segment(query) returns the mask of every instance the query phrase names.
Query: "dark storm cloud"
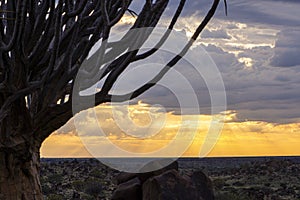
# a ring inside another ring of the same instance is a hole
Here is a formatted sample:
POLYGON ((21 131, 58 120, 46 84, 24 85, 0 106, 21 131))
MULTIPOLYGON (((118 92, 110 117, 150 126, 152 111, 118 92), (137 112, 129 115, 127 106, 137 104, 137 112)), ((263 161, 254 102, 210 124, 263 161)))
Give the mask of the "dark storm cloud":
MULTIPOLYGON (((282 0, 251 0, 253 1, 245 0, 227 0, 228 8, 228 17, 225 16, 225 9, 223 1, 220 1, 220 4, 215 16, 215 17, 227 20, 230 20, 238 22, 267 24, 270 25, 299 26, 300 24, 299 16, 300 0, 290 0, 286 1, 282 0)), ((198 15, 200 20, 203 15, 207 13, 213 1, 209 0, 203 1, 188 0, 186 3, 181 15, 181 16, 185 17, 193 15, 198 15)), ((164 16, 172 16, 174 13, 179 3, 179 0, 171 0, 167 8, 164 16)), ((140 11, 145 2, 144 0, 137 0, 132 2, 131 9, 135 10, 136 12, 140 11)))
POLYGON ((213 30, 211 31, 207 29, 203 31, 201 35, 201 38, 218 38, 227 39, 231 39, 231 38, 227 33, 225 30, 213 30))
POLYGON ((221 71, 226 89, 228 108, 230 110, 237 110, 239 120, 259 120, 277 123, 285 123, 298 122, 300 117, 299 111, 300 105, 300 91, 299 93, 300 82, 299 78, 300 74, 297 68, 275 68, 268 65, 267 59, 268 59, 267 55, 272 55, 271 48, 267 47, 258 47, 252 50, 246 50, 241 56, 249 56, 254 60, 253 69, 244 69, 243 65, 236 60, 235 56, 222 50, 222 49, 213 45, 208 45, 206 49, 221 71))
MULTIPOLYGON (((300 28, 300 4, 300 0, 291 0, 287 1, 279 0, 228 0, 228 17, 225 16, 223 0, 220 2, 220 6, 214 18, 207 29, 202 33, 200 41, 205 41, 205 48, 219 69, 223 77, 227 95, 228 109, 237 111, 239 120, 259 120, 280 123, 299 122, 300 116, 300 79, 300 28), (249 62, 247 67, 243 59, 249 62), (227 43, 237 44, 231 46, 227 43), (235 54, 232 52, 240 52, 235 54)), ((197 26, 210 7, 212 1, 196 1, 188 0, 185 7, 179 21, 178 30, 185 29, 182 33, 187 33, 197 26), (188 18, 194 20, 184 21, 188 18)), ((143 101, 153 104, 161 104, 168 110, 178 112, 179 104, 174 95, 167 88, 155 87, 140 97, 143 101)), ((193 89, 197 94, 202 114, 210 114, 210 97, 204 80, 193 76, 194 73, 185 67, 186 63, 182 62, 175 67, 185 69, 180 72, 185 75, 193 85, 193 89)), ((179 1, 175 0, 169 3, 166 13, 160 22, 160 26, 165 26, 165 19, 169 20, 174 12, 179 1)), ((138 11, 144 1, 140 0, 131 5, 133 9, 138 11)), ((184 87, 175 79, 172 84, 180 88, 180 92, 184 92, 184 87)), ((146 79, 142 72, 140 75, 135 74, 138 79, 146 79)), ((146 62, 154 62, 150 60, 146 62)))
POLYGON ((289 29, 283 30, 278 34, 278 38, 276 42, 275 49, 275 53, 271 61, 272 66, 284 67, 288 67, 299 66, 300 64, 300 30, 299 28, 295 28, 293 29, 289 29))
MULTIPOLYGON (((292 1, 256 0, 248 1, 250 0, 231 0, 227 1, 228 5, 228 15, 226 18, 224 10, 225 10, 223 2, 221 2, 218 10, 215 17, 221 18, 226 20, 230 20, 247 23, 256 23, 272 25, 296 26, 300 26, 299 14, 300 2, 296 0, 292 1)), ((188 1, 183 14, 187 16, 197 13, 201 15, 205 14, 211 5, 212 1, 188 1)), ((175 9, 178 1, 173 1, 170 6, 170 11, 175 9)))

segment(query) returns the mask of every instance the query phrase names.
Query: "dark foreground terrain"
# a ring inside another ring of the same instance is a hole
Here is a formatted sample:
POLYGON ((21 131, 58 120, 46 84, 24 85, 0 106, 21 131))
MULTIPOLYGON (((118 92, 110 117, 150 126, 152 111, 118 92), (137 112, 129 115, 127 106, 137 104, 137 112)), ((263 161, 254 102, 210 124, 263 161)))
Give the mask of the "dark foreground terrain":
MULTIPOLYGON (((260 157, 258 158, 207 158, 203 159, 185 158, 178 160, 181 173, 186 173, 193 171, 201 170, 207 174, 211 179, 213 183, 215 194, 217 200, 285 200, 300 199, 300 157, 260 157)), ((41 168, 41 181, 44 194, 46 200, 73 199, 104 199, 109 199, 116 187, 114 178, 119 172, 105 166, 95 159, 42 159, 41 168)))

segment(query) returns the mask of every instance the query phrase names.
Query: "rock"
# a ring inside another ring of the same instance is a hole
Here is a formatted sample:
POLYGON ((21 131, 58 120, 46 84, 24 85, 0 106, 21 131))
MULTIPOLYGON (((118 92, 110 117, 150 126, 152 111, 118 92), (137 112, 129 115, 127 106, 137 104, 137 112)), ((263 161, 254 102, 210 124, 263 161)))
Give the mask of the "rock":
POLYGON ((143 188, 143 200, 199 200, 204 200, 199 194, 196 187, 195 187, 191 181, 191 179, 188 179, 179 175, 178 171, 174 170, 170 170, 158 176, 153 177, 149 179, 144 183, 143 188))
MULTIPOLYGON (((140 170, 142 171, 149 171, 144 173, 139 173, 138 176, 142 183, 144 183, 148 178, 159 175, 165 172, 170 170, 174 170, 178 171, 178 163, 179 162, 175 161, 168 165, 166 167, 165 165, 164 161, 166 160, 157 160, 159 161, 154 161, 150 163, 149 163, 140 170), (165 166, 165 167, 164 167, 160 169, 155 171, 150 171, 148 170, 151 170, 153 168, 158 168, 160 166, 165 166)), ((168 159, 167 162, 170 162, 168 159)))
POLYGON ((201 171, 195 171, 197 172, 193 172, 191 176, 191 179, 196 188, 199 192, 199 194, 203 199, 208 200, 213 200, 215 199, 214 196, 212 181, 201 171))
POLYGON ((115 178, 114 183, 118 185, 128 181, 131 179, 133 179, 138 176, 136 175, 138 174, 134 173, 120 172, 115 178))
MULTIPOLYGON (((155 171, 152 171, 144 173, 132 173, 120 172, 115 178, 114 183, 118 185, 136 177, 138 177, 140 180, 142 184, 149 178, 163 173, 169 170, 173 169, 177 171, 178 171, 178 163, 179 162, 175 161, 163 168, 155 171)), ((149 171, 152 167, 158 168, 158 166, 163 165, 164 167, 164 163, 160 163, 167 160, 157 160, 159 161, 154 161, 150 163, 149 163, 140 170, 143 171, 149 171)), ((169 163, 169 160, 168 161, 169 163)))
POLYGON ((137 177, 135 178, 130 180, 119 185, 118 186, 116 190, 114 192, 112 196, 112 200, 141 200, 142 198, 142 189, 141 182, 137 177))
MULTIPOLYGON (((200 171, 187 174, 188 175, 181 176, 178 171, 178 162, 176 161, 161 169, 155 171, 143 173, 119 173, 115 180, 119 184, 112 197, 112 200, 214 200, 213 189, 211 180, 202 172, 200 171)), ((158 168, 165 165, 164 161, 160 160, 149 163, 141 170, 148 171, 154 168, 158 168)))
POLYGON ((146 173, 156 171, 154 172, 159 172, 166 171, 172 169, 178 170, 178 163, 176 160, 172 159, 169 159, 165 158, 163 159, 155 160, 151 162, 148 163, 139 170, 141 174, 142 173, 146 173))

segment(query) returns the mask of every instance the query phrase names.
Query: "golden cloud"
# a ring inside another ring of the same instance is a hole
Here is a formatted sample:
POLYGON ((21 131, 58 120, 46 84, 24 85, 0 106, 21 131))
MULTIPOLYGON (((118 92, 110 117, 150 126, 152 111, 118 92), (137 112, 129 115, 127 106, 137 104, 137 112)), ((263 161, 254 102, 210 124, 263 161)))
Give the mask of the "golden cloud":
MULTIPOLYGON (((185 148, 184 141, 190 141, 191 144, 184 154, 184 156, 198 157, 206 137, 209 137, 208 131, 211 124, 224 122, 224 126, 220 136, 217 141, 212 150, 208 156, 251 156, 284 155, 299 155, 300 135, 300 123, 282 124, 275 124, 266 122, 252 121, 238 122, 236 111, 228 111, 215 115, 177 115, 171 112, 163 112, 155 107, 140 102, 136 105, 122 106, 102 105, 90 110, 86 111, 84 117, 79 118, 76 122, 79 127, 80 131, 73 129, 67 133, 61 134, 55 133, 46 140, 42 146, 41 153, 42 157, 91 157, 84 145, 103 145, 109 152, 109 145, 113 144, 129 152, 144 153, 155 151, 168 145, 177 137, 182 142, 177 142, 173 152, 179 151, 177 149, 185 148), (105 135, 104 137, 99 134, 100 128, 105 135), (110 142, 104 140, 105 136, 110 142)), ((114 155, 111 151, 109 155, 114 155)), ((69 123, 73 123, 72 119, 69 123)))

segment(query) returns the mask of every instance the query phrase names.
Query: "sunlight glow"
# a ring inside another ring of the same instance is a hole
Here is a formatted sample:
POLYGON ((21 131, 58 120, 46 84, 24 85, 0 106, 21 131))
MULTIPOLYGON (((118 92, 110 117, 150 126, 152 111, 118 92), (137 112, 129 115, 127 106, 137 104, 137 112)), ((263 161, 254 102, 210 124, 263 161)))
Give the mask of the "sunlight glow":
POLYGON ((238 59, 239 62, 244 64, 246 68, 252 68, 253 64, 253 60, 250 58, 242 57, 238 59))
MULTIPOLYGON (((300 143, 300 123, 282 124, 275 124, 266 122, 252 121, 239 121, 236 111, 225 111, 219 115, 225 115, 225 123, 221 135, 209 156, 251 156, 274 155, 299 155, 300 151, 299 147, 300 143)), ((186 116, 191 118, 182 124, 182 116, 173 114, 172 112, 165 113, 166 119, 164 126, 158 133, 146 138, 137 138, 127 134, 115 123, 111 111, 111 107, 107 105, 96 106, 97 120, 104 125, 100 127, 107 133, 107 136, 113 144, 128 151, 141 152, 150 152, 169 144, 178 133, 179 127, 184 127, 184 131, 181 135, 182 140, 190 139, 191 131, 194 125, 198 127, 196 136, 192 141, 191 145, 183 156, 188 156, 197 157, 207 133, 209 127, 212 122, 213 116, 210 115, 186 116)), ((42 157, 90 157, 74 127, 68 132, 56 132, 45 141, 42 147, 41 152, 42 157)), ((147 120, 151 106, 140 101, 137 105, 130 105, 129 112, 140 113, 135 119, 141 125, 149 123, 147 120)), ((98 128, 90 125, 87 132, 88 141, 95 145, 108 145, 101 140, 101 137, 96 137, 98 128)), ((127 131, 133 130, 137 131, 137 124, 129 124, 125 127, 127 131)), ((72 126, 72 121, 66 126, 72 126)), ((158 116, 162 114, 156 111, 158 116)), ((180 149, 180 144, 176 147, 180 149)), ((155 127, 148 126, 150 129, 155 127)), ((122 118, 124 115, 120 113, 122 118)), ((147 129, 140 129, 144 131, 147 129)))

